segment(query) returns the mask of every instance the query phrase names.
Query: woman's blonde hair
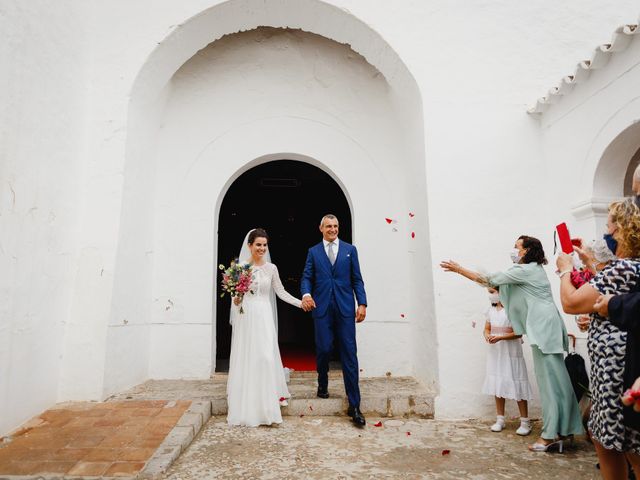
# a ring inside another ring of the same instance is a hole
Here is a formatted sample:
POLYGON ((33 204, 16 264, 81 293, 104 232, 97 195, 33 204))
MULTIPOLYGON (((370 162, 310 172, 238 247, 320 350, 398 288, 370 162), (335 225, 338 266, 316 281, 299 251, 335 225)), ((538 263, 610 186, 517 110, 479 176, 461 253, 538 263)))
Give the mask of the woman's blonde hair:
POLYGON ((623 201, 614 202, 609 205, 609 213, 614 224, 620 232, 620 242, 622 249, 623 256, 633 258, 640 257, 640 210, 632 198, 628 198, 623 201))

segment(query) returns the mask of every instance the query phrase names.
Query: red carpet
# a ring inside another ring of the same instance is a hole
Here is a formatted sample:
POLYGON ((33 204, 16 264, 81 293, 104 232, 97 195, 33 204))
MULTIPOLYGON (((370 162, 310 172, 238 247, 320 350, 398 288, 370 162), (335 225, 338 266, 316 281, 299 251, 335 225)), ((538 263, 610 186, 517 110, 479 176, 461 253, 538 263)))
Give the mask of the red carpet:
POLYGON ((303 349, 299 347, 295 347, 284 345, 280 347, 281 351, 281 357, 283 362, 283 366, 298 371, 316 371, 316 365, 315 352, 311 349, 303 349))

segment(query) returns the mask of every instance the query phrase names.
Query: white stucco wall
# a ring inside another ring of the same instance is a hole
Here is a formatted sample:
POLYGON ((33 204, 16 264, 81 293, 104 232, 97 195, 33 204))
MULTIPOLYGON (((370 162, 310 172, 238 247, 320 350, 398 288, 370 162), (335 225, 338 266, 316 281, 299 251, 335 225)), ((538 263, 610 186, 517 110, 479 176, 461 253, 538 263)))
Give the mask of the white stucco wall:
MULTIPOLYGON (((424 157, 424 171, 412 166, 408 189, 376 200, 385 214, 363 208, 367 191, 353 187, 355 229, 367 277, 377 276, 366 246, 380 216, 401 216, 408 206, 424 218, 414 249, 421 259, 411 266, 426 285, 411 284, 408 302, 421 320, 419 324, 380 324, 380 330, 362 328, 363 362, 376 362, 369 352, 385 350, 389 330, 408 329, 414 346, 410 366, 422 380, 438 380, 437 416, 484 416, 493 412, 492 400, 478 394, 484 372, 481 332, 467 326, 487 304, 482 291, 436 269, 438 260, 451 257, 467 265, 493 269, 507 266, 507 251, 520 232, 541 237, 549 251, 553 225, 570 217, 574 203, 603 194, 588 191, 599 153, 636 114, 635 107, 602 83, 592 109, 584 103, 560 116, 547 111, 542 123, 525 115, 525 105, 539 96, 597 44, 606 42, 616 25, 637 20, 637 3, 631 0, 516 3, 498 0, 480 3, 452 2, 332 0, 198 1, 123 1, 93 3, 85 9, 77 2, 57 2, 55 10, 44 2, 6 2, 2 5, 7 66, 3 71, 2 145, 0 164, 2 268, 0 332, 0 432, 11 428, 57 399, 102 398, 108 391, 160 372, 178 376, 184 369, 168 370, 164 347, 174 325, 149 327, 159 316, 138 299, 164 295, 175 280, 173 266, 155 256, 171 245, 159 245, 153 235, 175 211, 158 207, 170 169, 162 155, 154 156, 159 117, 174 123, 181 111, 170 103, 190 93, 165 84, 197 51, 222 35, 263 25, 300 28, 353 46, 392 86, 389 101, 402 110, 414 95, 402 98, 414 80, 423 103, 402 134, 411 158, 424 157), (158 177, 140 168, 157 158, 158 177), (437 346, 420 342, 430 334, 437 346), (150 210, 161 216, 141 218, 150 210), (130 232, 143 233, 133 241, 130 232)), ((330 164, 328 153, 310 141, 291 149, 275 135, 263 144, 275 153, 296 153, 314 158, 348 185, 355 172, 330 164)), ((181 132, 174 127, 166 148, 183 148, 188 157, 204 136, 202 128, 181 132)), ((204 340, 181 365, 204 376, 208 371, 204 340)), ((215 191, 221 191, 238 171, 230 166, 218 173, 215 191)), ((204 150, 197 165, 205 173, 220 152, 204 150)), ((401 185, 408 178, 388 165, 378 171, 401 185)), ((199 312, 182 332, 208 331, 199 312)), ((389 295, 368 282, 374 303, 385 304, 389 295)), ((620 80, 619 91, 638 85, 634 70, 620 80)), ((211 216, 184 219, 204 231, 211 216)), ((184 304, 203 313, 210 305, 196 304, 185 293, 184 304)), ((590 226, 576 221, 576 233, 590 234, 590 226)), ((198 280, 205 281, 204 267, 198 267, 198 280)), ((243 138, 236 128, 226 138, 243 138)), ((291 128, 301 131, 300 123, 289 120, 291 128)), ((305 132, 324 135, 319 126, 305 132)), ((371 321, 384 314, 371 309, 371 321)), ((397 369, 408 369, 399 359, 397 369)))
POLYGON ((57 3, 35 1, 31 2, 2 2, 0 10, 0 153, 0 435, 57 401, 60 364, 63 348, 63 334, 68 317, 77 248, 77 226, 86 133, 84 129, 88 59, 79 39, 84 38, 85 8, 80 2, 64 1, 57 3))

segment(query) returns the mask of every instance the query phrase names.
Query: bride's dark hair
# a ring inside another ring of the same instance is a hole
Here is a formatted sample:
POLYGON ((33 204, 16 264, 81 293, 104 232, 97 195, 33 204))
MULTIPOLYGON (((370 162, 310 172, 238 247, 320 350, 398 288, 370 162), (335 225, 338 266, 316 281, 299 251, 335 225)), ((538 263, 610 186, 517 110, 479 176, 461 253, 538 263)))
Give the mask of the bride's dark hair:
POLYGON ((252 231, 249 234, 247 243, 251 245, 253 244, 256 238, 266 238, 268 243, 269 238, 267 233, 265 229, 259 228, 257 228, 252 231))

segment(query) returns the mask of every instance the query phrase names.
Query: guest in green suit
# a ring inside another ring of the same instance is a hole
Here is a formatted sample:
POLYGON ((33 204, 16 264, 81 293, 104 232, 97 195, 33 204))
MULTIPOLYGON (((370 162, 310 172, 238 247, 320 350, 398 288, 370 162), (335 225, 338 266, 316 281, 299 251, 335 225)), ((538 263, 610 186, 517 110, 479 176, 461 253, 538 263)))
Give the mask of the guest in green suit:
POLYGON ((465 268, 453 261, 443 261, 440 265, 446 271, 457 273, 482 285, 500 287, 500 301, 504 306, 516 335, 526 335, 531 346, 535 372, 540 395, 543 413, 543 429, 540 438, 528 448, 536 452, 544 452, 554 448, 562 451, 564 438, 583 433, 580 411, 564 362, 564 352, 568 350, 568 339, 564 322, 554 302, 549 282, 542 265, 547 263, 541 243, 538 239, 527 236, 520 236, 517 240, 511 254, 514 265, 505 271, 483 275, 465 268))

